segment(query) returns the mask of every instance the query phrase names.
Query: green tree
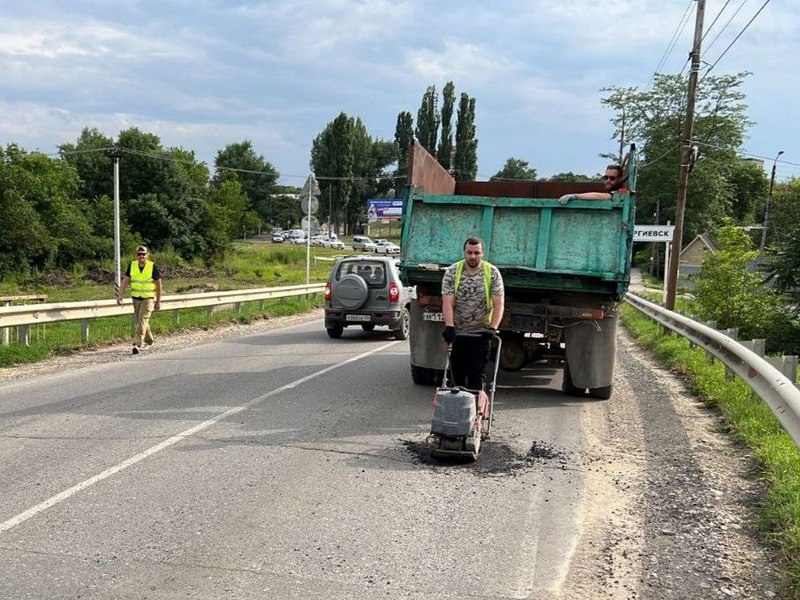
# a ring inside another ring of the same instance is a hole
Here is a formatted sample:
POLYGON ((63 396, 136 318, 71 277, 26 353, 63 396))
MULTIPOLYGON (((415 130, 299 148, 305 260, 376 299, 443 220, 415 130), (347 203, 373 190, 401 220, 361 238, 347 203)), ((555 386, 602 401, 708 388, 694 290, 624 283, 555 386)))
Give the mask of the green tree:
POLYGON ((274 220, 272 198, 279 176, 278 172, 263 156, 256 153, 250 140, 245 140, 241 142, 228 144, 223 150, 218 151, 215 160, 216 171, 213 180, 215 182, 220 179, 225 171, 235 171, 241 185, 242 191, 248 199, 248 208, 256 212, 266 224, 274 220))
POLYGON ((408 176, 408 154, 411 143, 414 139, 413 118, 410 112, 404 111, 398 114, 395 131, 395 137, 394 139, 398 154, 397 169, 395 173, 395 187, 404 186, 408 184, 407 180, 408 176))
POLYGON ((460 99, 456 129, 456 148, 453 168, 455 180, 464 181, 474 180, 477 174, 477 149, 478 141, 475 136, 476 132, 475 123, 475 112, 476 106, 475 99, 462 92, 460 99))
MULTIPOLYGON (((768 246, 775 245, 780 247, 793 233, 800 225, 800 178, 794 178, 774 185, 771 223, 767 238, 768 246)), ((763 221, 763 208, 760 213, 762 217, 756 221, 763 221)))
POLYGON ((529 166, 528 161, 511 157, 512 158, 508 158, 503 168, 490 178, 490 181, 501 180, 535 180, 537 175, 536 169, 529 166))
POLYGON ((768 248, 770 255, 768 260, 769 270, 769 278, 774 281, 778 289, 790 295, 793 301, 796 311, 800 312, 800 178, 793 178, 787 181, 775 185, 773 192, 773 209, 771 222, 772 226, 768 232, 768 248))
POLYGON ((780 328, 788 320, 783 299, 770 288, 763 285, 763 277, 748 270, 748 264, 758 256, 758 251, 753 249, 751 240, 741 229, 729 223, 720 228, 715 235, 719 250, 714 253, 706 253, 701 264, 701 272, 695 277, 696 287, 694 291, 699 315, 702 319, 715 320, 719 328, 729 328, 738 327, 742 339, 762 338, 773 339, 780 328))
POLYGON ((351 219, 346 211, 352 194, 355 171, 354 120, 343 111, 313 140, 311 152, 311 167, 319 182, 323 198, 327 198, 330 208, 323 203, 321 215, 325 218, 330 216, 333 223, 350 223, 351 219))
POLYGON ((768 189, 768 180, 766 174, 760 164, 739 160, 730 165, 726 177, 732 187, 733 196, 730 212, 735 222, 742 225, 746 225, 761 222, 768 189))
POLYGON ((84 128, 74 144, 64 144, 59 147, 59 152, 63 160, 75 168, 81 180, 80 195, 89 200, 98 198, 102 196, 113 197, 113 161, 111 154, 115 147, 115 143, 113 139, 103 134, 96 128, 84 128))
MULTIPOLYGON (((14 264, 27 270, 21 261, 26 260, 34 269, 67 268, 78 262, 83 262, 97 258, 98 244, 83 210, 78 194, 80 180, 75 168, 62 160, 50 158, 40 153, 29 153, 11 144, 2 154, 2 185, 5 208, 8 212, 9 222, 24 227, 30 227, 32 234, 29 247, 9 252, 8 264, 14 264), (30 218, 29 224, 24 224, 23 218, 30 218)), ((10 232, 11 227, 4 227, 4 237, 18 239, 18 232, 10 232)))
MULTIPOLYGON (((273 225, 279 227, 290 229, 299 224, 302 217, 302 213, 299 199, 301 192, 300 188, 293 186, 282 186, 280 185, 276 187, 275 194, 273 198, 274 202, 275 214, 273 225)), ((331 198, 324 196, 319 200, 327 207, 328 202, 331 198)))
POLYGON ((599 175, 592 177, 581 174, 576 174, 570 171, 571 172, 563 172, 557 173, 548 178, 547 181, 554 182, 565 182, 569 183, 580 182, 590 182, 599 180, 599 175))
MULTIPOLYGON (((707 76, 702 79, 697 89, 693 145, 698 147, 698 159, 690 175, 684 224, 684 241, 722 224, 724 217, 734 216, 733 207, 736 202, 737 189, 734 174, 739 172, 738 150, 751 123, 746 115, 745 97, 741 89, 747 73, 740 73, 735 75, 707 76)), ((680 75, 664 75, 658 74, 648 90, 614 87, 606 89, 607 95, 601 102, 617 112, 611 120, 616 129, 613 138, 619 137, 624 117, 627 140, 637 142, 641 151, 641 163, 637 185, 638 213, 644 222, 674 220, 674 210, 677 194, 681 141, 685 111, 687 79, 680 75)))
POLYGON ((443 100, 441 112, 441 136, 437 151, 437 159, 443 168, 449 171, 452 167, 451 163, 453 144, 452 119, 455 102, 455 88, 454 84, 451 80, 443 87, 443 100))
POLYGON ((395 142, 372 138, 361 120, 342 113, 313 141, 311 165, 320 183, 321 195, 320 213, 324 219, 332 209, 333 224, 345 223, 349 227, 366 218, 366 198, 384 195, 393 187, 393 178, 389 169, 398 159, 398 150, 395 142))
POLYGON ((436 156, 438 132, 441 116, 438 110, 438 97, 435 84, 427 88, 423 96, 417 117, 417 124, 415 132, 416 136, 419 141, 428 151, 431 155, 436 156))
POLYGON ((223 239, 229 242, 242 234, 249 199, 243 194, 240 182, 236 174, 229 171, 222 173, 209 190, 208 195, 209 215, 214 221, 215 225, 212 230, 207 227, 205 229, 214 240, 214 254, 219 253, 219 240, 223 239))

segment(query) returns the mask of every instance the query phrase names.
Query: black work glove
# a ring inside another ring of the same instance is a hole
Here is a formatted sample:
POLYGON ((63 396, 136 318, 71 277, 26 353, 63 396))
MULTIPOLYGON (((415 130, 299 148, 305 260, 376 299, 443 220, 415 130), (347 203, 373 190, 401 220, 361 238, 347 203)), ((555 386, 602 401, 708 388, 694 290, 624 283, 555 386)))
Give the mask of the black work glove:
POLYGON ((446 343, 452 344, 456 337, 456 329, 452 326, 446 326, 443 331, 442 336, 446 343))

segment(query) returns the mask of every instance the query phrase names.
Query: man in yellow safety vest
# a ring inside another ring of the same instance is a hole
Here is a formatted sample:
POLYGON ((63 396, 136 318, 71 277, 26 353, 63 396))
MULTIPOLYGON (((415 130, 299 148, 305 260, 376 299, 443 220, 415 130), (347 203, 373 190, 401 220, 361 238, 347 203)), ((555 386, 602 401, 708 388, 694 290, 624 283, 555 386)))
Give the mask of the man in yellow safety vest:
POLYGON ((130 284, 132 301, 134 308, 135 331, 133 339, 133 355, 139 354, 144 345, 150 346, 154 341, 149 323, 152 312, 160 309, 160 302, 163 289, 161 276, 157 266, 148 259, 148 249, 144 246, 139 246, 136 251, 137 260, 130 263, 121 281, 119 291, 116 298, 117 304, 121 304, 126 287, 130 284))
POLYGON ((492 338, 486 333, 497 331, 504 314, 504 286, 502 277, 498 268, 483 260, 484 244, 481 238, 473 236, 465 241, 463 248, 465 258, 448 267, 444 274, 442 282, 442 306, 445 329, 442 335, 447 345, 452 345, 451 364, 456 385, 460 385, 472 390, 483 390, 486 382, 485 368, 488 362, 492 338), (478 335, 458 337, 456 344, 456 332, 478 335))

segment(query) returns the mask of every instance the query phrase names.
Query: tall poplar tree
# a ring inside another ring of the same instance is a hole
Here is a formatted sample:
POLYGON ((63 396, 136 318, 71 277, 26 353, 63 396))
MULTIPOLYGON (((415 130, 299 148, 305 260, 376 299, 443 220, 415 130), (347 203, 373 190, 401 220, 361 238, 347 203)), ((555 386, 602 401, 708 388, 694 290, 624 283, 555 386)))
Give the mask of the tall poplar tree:
POLYGON ((438 110, 438 98, 435 85, 428 87, 423 97, 421 105, 418 113, 416 131, 415 129, 416 136, 419 141, 432 155, 436 155, 436 149, 439 125, 440 123, 440 114, 438 110))
POLYGON ((476 131, 475 124, 475 115, 476 101, 465 93, 461 93, 456 128, 456 150, 453 168, 455 180, 466 181, 474 180, 477 174, 477 149, 478 141, 475 136, 476 131))
POLYGON ((403 186, 407 185, 408 171, 408 153, 410 145, 414 137, 413 124, 413 118, 410 112, 404 111, 398 114, 395 132, 395 143, 398 153, 397 169, 395 173, 395 189, 398 190, 403 186))
POLYGON ((455 88, 454 84, 451 80, 443 87, 443 100, 441 112, 441 136, 439 142, 437 153, 437 157, 438 161, 445 169, 450 170, 451 166, 453 144, 452 119, 455 101, 455 88))

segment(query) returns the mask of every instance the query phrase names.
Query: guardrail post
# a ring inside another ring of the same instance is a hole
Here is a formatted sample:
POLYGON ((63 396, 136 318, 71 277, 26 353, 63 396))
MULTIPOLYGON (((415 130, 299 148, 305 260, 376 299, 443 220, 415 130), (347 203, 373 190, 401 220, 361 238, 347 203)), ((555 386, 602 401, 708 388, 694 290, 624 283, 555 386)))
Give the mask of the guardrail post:
POLYGON ((180 321, 180 311, 178 310, 174 310, 172 316, 172 320, 174 324, 178 324, 180 321))
POLYGON ((241 315, 242 303, 235 303, 235 310, 237 314, 237 315, 241 315))
POLYGON ((259 311, 263 312, 265 307, 265 301, 262 299, 261 301, 260 299, 258 303, 259 311))
MULTIPOLYGON (((2 345, 7 346, 10 342, 10 329, 6 327, 2 328, 2 345)), ((3 301, 1 305, 4 306, 8 306, 12 305, 10 301, 3 301)))
POLYGON ((784 363, 786 367, 784 371, 784 375, 797 387, 797 378, 798 356, 791 355, 784 357, 785 361, 784 363))
POLYGON ((740 341, 740 344, 745 347, 762 357, 764 356, 765 352, 765 339, 754 339, 750 340, 740 341))
POLYGON ((89 319, 81 319, 81 338, 83 342, 87 342, 89 338, 89 319))
POLYGON ((20 343, 27 347, 30 346, 30 334, 29 325, 18 325, 18 331, 19 343, 20 343))

